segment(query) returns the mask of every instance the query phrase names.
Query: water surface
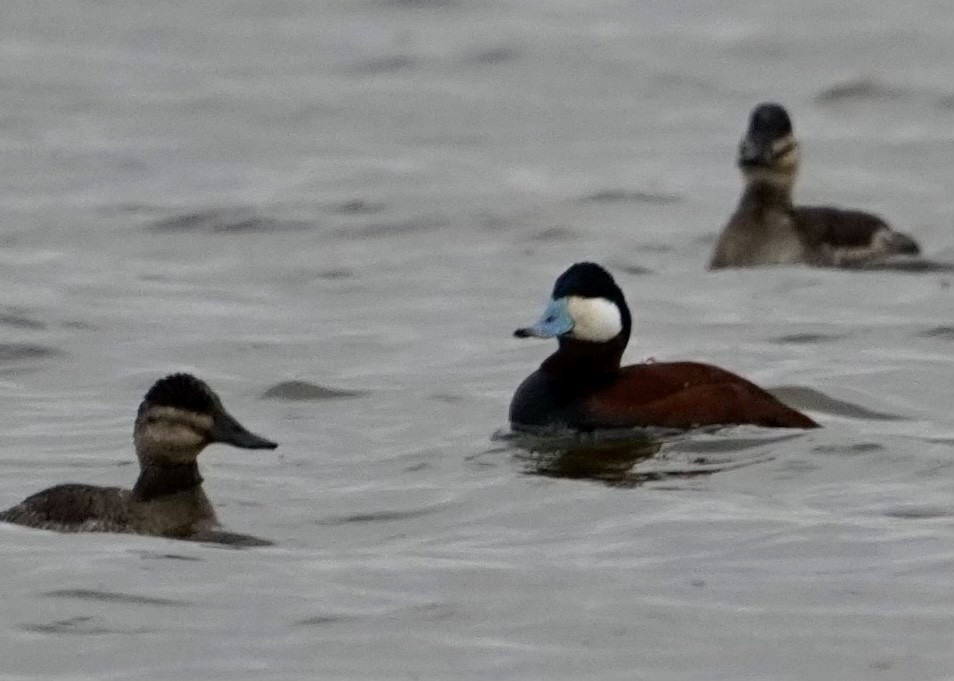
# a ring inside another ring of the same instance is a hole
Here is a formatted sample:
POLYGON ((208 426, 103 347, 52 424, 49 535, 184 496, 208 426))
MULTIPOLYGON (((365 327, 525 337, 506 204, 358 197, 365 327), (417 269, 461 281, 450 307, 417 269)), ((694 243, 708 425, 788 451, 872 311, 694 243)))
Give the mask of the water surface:
POLYGON ((64 0, 24 4, 0 21, 0 330, 0 506, 58 481, 131 485, 136 470, 129 437, 136 405, 151 382, 166 371, 193 370, 212 384, 242 423, 282 443, 274 453, 210 448, 200 463, 225 528, 275 542, 261 549, 121 536, 69 536, 0 526, 0 677, 19 679, 858 679, 947 679, 954 673, 954 441, 951 272, 939 269, 844 272, 790 268, 710 274, 702 268, 740 187, 731 159, 752 104, 776 98, 791 108, 804 152, 799 199, 875 209, 918 238, 931 259, 951 263, 954 171, 954 9, 947 2, 721 3, 346 0, 217 3, 64 0), (536 317, 557 274, 583 257, 608 264, 627 294, 636 320, 627 360, 695 358, 738 370, 812 413, 826 428, 795 435, 741 428, 667 439, 657 451, 608 447, 591 457, 538 451, 498 437, 512 390, 552 348, 509 335, 536 317))

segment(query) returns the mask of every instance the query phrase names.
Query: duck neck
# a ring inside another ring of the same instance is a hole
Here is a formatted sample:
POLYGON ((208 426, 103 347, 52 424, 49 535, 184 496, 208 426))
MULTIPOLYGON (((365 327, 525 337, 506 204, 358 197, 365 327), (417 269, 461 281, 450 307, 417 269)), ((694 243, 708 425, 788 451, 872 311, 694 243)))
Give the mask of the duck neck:
POLYGON ((792 185, 788 184, 761 180, 753 180, 746 185, 741 202, 743 206, 758 206, 764 208, 780 210, 792 210, 792 185))
POLYGON ((133 499, 137 501, 147 501, 191 490, 200 491, 203 480, 199 472, 197 462, 193 461, 189 463, 158 463, 152 462, 144 464, 132 492, 133 499))
POLYGON ((740 202, 740 207, 758 210, 774 210, 787 211, 791 210, 793 205, 792 198, 793 183, 794 177, 781 178, 773 175, 765 177, 757 175, 748 176, 746 187, 740 202))
POLYGON ((559 338, 559 349, 542 363, 541 369, 558 380, 567 382, 576 386, 600 383, 618 374, 621 361, 628 339, 628 333, 622 333, 611 341, 600 343, 589 342, 566 338, 559 338))

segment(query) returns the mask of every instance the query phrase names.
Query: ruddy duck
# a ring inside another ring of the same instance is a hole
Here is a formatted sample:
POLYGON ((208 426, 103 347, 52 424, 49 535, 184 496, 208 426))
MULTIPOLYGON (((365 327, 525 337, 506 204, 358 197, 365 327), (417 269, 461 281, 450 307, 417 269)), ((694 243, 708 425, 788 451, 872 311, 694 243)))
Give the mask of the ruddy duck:
POLYGON ((774 103, 762 103, 752 111, 747 132, 740 145, 737 161, 745 180, 745 189, 736 209, 720 236, 710 263, 710 269, 780 264, 804 263, 816 266, 859 266, 880 261, 895 255, 917 255, 920 251, 918 244, 908 236, 895 231, 881 218, 869 213, 832 207, 793 206, 792 191, 799 164, 799 146, 793 134, 791 121, 784 107, 774 103))
POLYGON ((207 444, 218 442, 248 449, 275 449, 277 444, 248 431, 225 410, 218 396, 206 383, 188 374, 166 376, 152 386, 139 407, 134 428, 134 442, 141 472, 132 490, 80 484, 61 484, 38 493, 0 514, 0 520, 32 527, 68 532, 119 532, 185 538, 208 531, 218 525, 214 509, 202 489, 197 458, 207 444))
POLYGON ((818 428, 818 423, 789 407, 748 380, 715 366, 694 362, 652 362, 620 367, 621 359, 631 334, 632 318, 621 290, 607 271, 595 263, 575 263, 556 280, 550 301, 539 321, 532 326, 514 331, 516 337, 558 338, 559 349, 518 387, 510 406, 510 422, 516 430, 561 429, 587 430, 649 426, 684 429, 707 425, 751 424, 760 426, 786 428, 818 428))

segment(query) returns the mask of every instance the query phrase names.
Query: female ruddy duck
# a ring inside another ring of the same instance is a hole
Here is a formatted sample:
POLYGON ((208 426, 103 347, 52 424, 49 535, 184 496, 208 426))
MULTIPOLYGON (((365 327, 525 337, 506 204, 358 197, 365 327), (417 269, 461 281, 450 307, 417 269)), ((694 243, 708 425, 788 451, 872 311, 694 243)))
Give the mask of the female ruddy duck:
POLYGON ((138 410, 134 430, 134 442, 141 472, 132 490, 80 484, 61 484, 38 493, 0 514, 0 520, 32 527, 69 532, 117 532, 185 538, 210 530, 218 524, 214 509, 202 489, 196 458, 208 444, 218 442, 248 449, 275 449, 277 444, 248 431, 225 410, 219 398, 206 383, 188 374, 173 374, 156 382, 147 393, 138 410))
POLYGON ((780 264, 804 263, 816 266, 859 266, 880 261, 895 255, 915 255, 919 253, 919 245, 908 236, 894 231, 881 217, 868 213, 831 207, 793 206, 792 191, 799 164, 799 146, 794 136, 789 116, 781 105, 763 102, 751 112, 748 130, 740 145, 737 163, 745 179, 745 190, 734 213, 720 235, 710 265, 710 269, 780 264))
POLYGON ((510 406, 510 422, 516 430, 564 428, 590 430, 606 428, 655 427, 685 429, 707 425, 751 424, 760 426, 786 428, 815 428, 818 423, 784 404, 748 380, 716 366, 693 362, 646 363, 620 367, 620 361, 630 336, 633 321, 621 290, 607 271, 595 263, 583 262, 574 264, 557 279, 548 305, 537 324, 513 332, 516 337, 558 338, 559 349, 518 387, 510 406))

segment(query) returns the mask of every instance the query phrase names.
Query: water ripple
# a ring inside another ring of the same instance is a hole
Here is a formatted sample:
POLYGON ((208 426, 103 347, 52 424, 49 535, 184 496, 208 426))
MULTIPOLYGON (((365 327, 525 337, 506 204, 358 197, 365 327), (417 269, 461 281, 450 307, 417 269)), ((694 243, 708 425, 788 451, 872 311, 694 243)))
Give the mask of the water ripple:
POLYGON ((365 395, 367 392, 361 391, 326 387, 305 381, 293 380, 281 382, 270 387, 262 393, 262 399, 271 399, 293 401, 312 401, 349 398, 365 395))
POLYGON ((138 605, 175 606, 192 605, 188 602, 176 600, 138 595, 90 589, 59 589, 41 593, 43 597, 74 599, 109 602, 138 605))
POLYGON ((313 228, 315 224, 302 220, 281 219, 260 215, 254 210, 243 208, 222 208, 186 213, 154 221, 147 225, 148 230, 158 232, 205 232, 219 234, 254 233, 270 233, 288 231, 300 231, 313 228))

